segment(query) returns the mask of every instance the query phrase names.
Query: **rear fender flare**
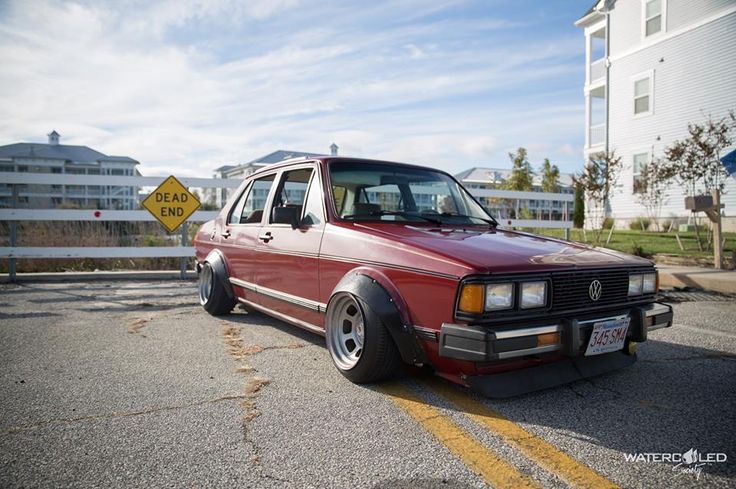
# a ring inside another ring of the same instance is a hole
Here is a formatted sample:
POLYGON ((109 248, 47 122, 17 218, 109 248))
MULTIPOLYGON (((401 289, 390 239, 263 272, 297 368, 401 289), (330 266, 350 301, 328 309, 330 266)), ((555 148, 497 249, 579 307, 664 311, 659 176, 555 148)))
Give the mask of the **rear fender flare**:
POLYGON ((229 298, 236 298, 229 280, 229 275, 225 257, 219 250, 215 249, 208 254, 203 263, 206 262, 212 267, 213 271, 220 282, 229 298))
POLYGON ((332 292, 330 300, 339 292, 347 292, 360 298, 377 314, 387 329, 397 347, 404 362, 410 364, 421 364, 426 363, 426 357, 413 328, 410 318, 408 308, 395 287, 387 277, 378 271, 365 267, 360 267, 352 270, 342 278, 332 292))

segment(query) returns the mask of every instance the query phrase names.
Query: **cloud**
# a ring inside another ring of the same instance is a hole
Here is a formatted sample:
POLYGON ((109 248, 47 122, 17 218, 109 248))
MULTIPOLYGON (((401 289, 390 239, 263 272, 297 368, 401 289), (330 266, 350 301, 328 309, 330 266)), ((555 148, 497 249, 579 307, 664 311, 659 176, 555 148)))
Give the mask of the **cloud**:
POLYGON ((204 176, 221 164, 246 161, 277 149, 328 152, 329 143, 337 142, 343 154, 433 164, 452 171, 479 164, 506 164, 505 148, 528 144, 533 157, 571 158, 582 140, 582 100, 576 80, 582 70, 582 36, 544 36, 538 25, 534 27, 535 36, 519 36, 525 24, 503 17, 496 11, 474 16, 464 11, 464 2, 336 3, 326 9, 294 0, 189 0, 172 2, 8 2, 0 7, 0 113, 13 115, 0 119, 0 144, 41 140, 52 128, 62 133, 62 142, 88 145, 106 153, 130 156, 141 161, 143 173, 163 172, 204 176))

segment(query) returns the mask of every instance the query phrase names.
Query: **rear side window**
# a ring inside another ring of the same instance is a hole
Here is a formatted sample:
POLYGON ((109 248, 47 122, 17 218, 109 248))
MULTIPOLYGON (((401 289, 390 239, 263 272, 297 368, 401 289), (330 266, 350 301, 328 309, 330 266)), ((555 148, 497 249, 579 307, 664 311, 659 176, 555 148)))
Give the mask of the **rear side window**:
POLYGON ((261 221, 266 201, 275 178, 275 173, 268 176, 255 180, 243 194, 234 207, 229 219, 229 224, 237 224, 260 223, 261 221))

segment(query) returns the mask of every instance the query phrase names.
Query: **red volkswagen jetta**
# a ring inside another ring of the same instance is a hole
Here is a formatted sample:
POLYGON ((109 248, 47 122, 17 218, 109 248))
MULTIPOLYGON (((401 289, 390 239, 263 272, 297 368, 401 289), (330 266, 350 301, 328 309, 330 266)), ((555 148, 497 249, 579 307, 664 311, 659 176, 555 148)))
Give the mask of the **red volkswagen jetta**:
POLYGON ((203 224, 195 238, 200 302, 211 315, 228 314, 237 303, 325 336, 327 347, 338 370, 351 381, 359 383, 378 381, 392 374, 402 363, 431 366, 440 376, 475 389, 490 397, 504 397, 561 384, 627 366, 636 360, 635 343, 645 341, 649 331, 672 325, 672 307, 656 302, 659 279, 651 261, 608 250, 501 228, 491 215, 448 173, 419 166, 349 158, 294 159, 264 168, 245 179, 215 220, 203 224))

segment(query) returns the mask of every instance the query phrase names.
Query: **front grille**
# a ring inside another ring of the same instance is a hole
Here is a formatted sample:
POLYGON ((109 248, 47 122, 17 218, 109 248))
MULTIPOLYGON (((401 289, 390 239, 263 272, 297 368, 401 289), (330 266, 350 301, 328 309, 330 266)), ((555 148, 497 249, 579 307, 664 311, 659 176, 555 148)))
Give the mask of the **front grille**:
MULTIPOLYGON (((637 267, 632 269, 626 268, 575 270, 538 274, 500 275, 494 276, 492 282, 500 282, 511 281, 516 283, 517 306, 510 310, 486 312, 481 316, 460 312, 455 313, 456 318, 473 324, 502 322, 509 325, 543 318, 562 317, 614 307, 626 307, 630 305, 652 302, 656 294, 648 294, 628 297, 628 282, 630 274, 654 271, 651 267, 637 267), (518 295, 521 281, 546 280, 550 282, 551 297, 547 308, 521 310, 518 306, 518 295), (601 296, 596 302, 590 298, 589 289, 592 281, 598 279, 602 286, 601 296)), ((479 277, 470 280, 479 283, 492 283, 488 279, 479 277)))
MULTIPOLYGON (((552 311, 562 311, 617 304, 624 304, 629 302, 628 291, 629 269, 613 269, 611 270, 603 270, 560 272, 552 273, 552 311), (598 279, 602 285, 601 297, 595 302, 590 298, 589 289, 592 281, 598 279)), ((641 299, 641 296, 635 298, 641 299)))

